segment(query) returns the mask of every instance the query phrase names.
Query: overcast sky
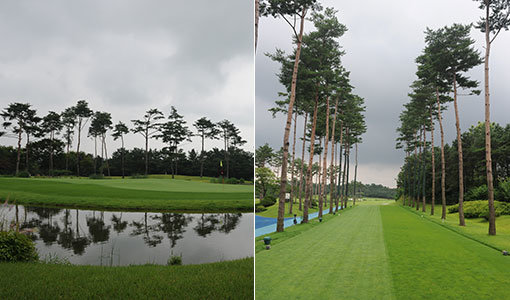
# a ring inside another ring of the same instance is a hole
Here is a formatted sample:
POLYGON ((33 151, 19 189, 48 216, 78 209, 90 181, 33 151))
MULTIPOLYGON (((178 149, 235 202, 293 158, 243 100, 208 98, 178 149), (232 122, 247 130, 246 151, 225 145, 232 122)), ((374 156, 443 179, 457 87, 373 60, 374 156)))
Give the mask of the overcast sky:
MULTIPOLYGON (((395 150, 396 129, 399 125, 398 117, 404 103, 408 101, 409 86, 415 78, 416 66, 414 60, 421 52, 424 47, 424 30, 428 27, 435 29, 455 23, 469 24, 478 21, 482 13, 476 2, 467 0, 440 0, 418 1, 401 0, 383 1, 374 0, 362 1, 329 1, 320 1, 326 7, 334 7, 339 11, 337 15, 341 22, 347 26, 348 32, 339 40, 347 54, 343 58, 343 64, 351 73, 351 84, 355 87, 354 92, 364 98, 367 108, 366 114, 367 132, 363 137, 364 141, 359 147, 359 179, 365 183, 378 183, 395 187, 395 180, 404 156, 402 150, 395 150)), ((282 114, 274 120, 268 110, 277 98, 277 92, 284 90, 276 78, 279 66, 263 54, 267 52, 273 52, 276 47, 291 52, 291 29, 282 19, 262 18, 260 22, 259 40, 256 58, 256 145, 260 146, 267 142, 276 149, 282 147, 284 118, 282 114)), ((491 88, 492 120, 501 124, 509 124, 510 104, 508 97, 510 93, 510 61, 507 56, 510 46, 510 32, 502 32, 494 42, 491 53, 491 88)), ((458 98, 461 124, 462 131, 484 120, 484 102, 483 95, 458 98)), ((446 140, 449 144, 455 137, 455 117, 452 104, 444 115, 446 140)), ((471 35, 477 41, 475 46, 483 55, 484 35, 474 28, 471 35)), ((471 77, 480 81, 483 88, 483 66, 479 66, 470 72, 471 77)), ((439 128, 436 124, 436 146, 439 136, 439 128)), ((298 124, 298 133, 302 132, 302 120, 298 124)), ((312 29, 312 25, 307 23, 307 31, 312 29)), ((301 153, 301 147, 297 145, 296 152, 301 153)))
MULTIPOLYGON (((158 107, 167 117, 173 104, 194 132, 193 122, 204 116, 216 122, 227 119, 240 128, 242 137, 248 142, 243 148, 252 152, 254 145, 254 119, 253 1, 208 0, 184 1, 63 1, 1 1, 0 6, 0 35, 2 42, 0 49, 0 107, 5 108, 10 102, 30 102, 41 116, 52 110, 59 112, 85 98, 93 110, 111 112, 114 124, 120 121, 132 125, 130 120, 141 118, 146 110, 158 107)), ((144 147, 143 136, 131 134, 126 139, 126 148, 144 147)), ((182 145, 185 150, 200 149, 199 139, 195 137, 193 142, 182 145)), ((83 150, 93 152, 93 141, 85 137, 83 150)), ((15 145, 16 139, 0 138, 0 144, 15 145)), ((120 144, 109 137, 109 154, 120 144)), ((207 141, 206 148, 221 147, 223 143, 207 141)), ((161 147, 161 143, 153 141, 150 146, 161 147)))

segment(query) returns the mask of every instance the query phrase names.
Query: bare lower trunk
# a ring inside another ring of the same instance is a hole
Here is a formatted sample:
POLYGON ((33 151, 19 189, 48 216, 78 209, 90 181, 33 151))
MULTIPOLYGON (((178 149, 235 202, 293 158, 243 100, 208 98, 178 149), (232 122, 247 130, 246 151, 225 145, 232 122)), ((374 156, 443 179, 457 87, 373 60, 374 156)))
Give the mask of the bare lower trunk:
POLYGON ((463 157, 462 146, 461 133, 459 115, 457 101, 457 86, 455 73, 453 78, 454 92, 454 105, 456 120, 457 139, 458 145, 458 151, 459 173, 459 204, 458 208, 459 214, 459 226, 465 226, 465 223, 463 207, 464 186, 463 177, 463 157))
MULTIPOLYGON (((345 200, 344 207, 347 208, 349 191, 348 186, 349 188, 349 179, 350 161, 350 149, 351 145, 349 141, 346 148, 347 154, 346 159, 347 169, 346 173, 345 194, 345 200)), ((347 136, 349 131, 350 130, 347 130, 347 136)))
MULTIPOLYGON (((339 206, 339 201, 342 195, 342 193, 340 189, 341 188, 342 162, 343 139, 343 123, 341 120, 340 133, 340 139, 339 144, 340 148, 339 153, 339 163, 338 165, 339 167, 337 179, 337 183, 338 187, 337 188, 338 194, 336 197, 336 206, 335 210, 337 213, 339 206)), ((342 209, 342 203, 340 203, 340 209, 342 209)))
POLYGON ((15 174, 17 175, 19 174, 19 170, 21 155, 21 145, 22 135, 22 131, 20 130, 18 134, 18 142, 17 157, 16 166, 16 170, 15 174))
POLYGON ((425 191, 426 175, 425 177, 426 171, 426 164, 425 160, 426 148, 426 129, 424 124, 423 127, 423 150, 422 173, 422 212, 426 212, 426 200, 425 191))
POLYGON ((329 95, 326 100, 326 120, 325 127, 326 133, 324 146, 323 165, 323 166, 322 189, 321 194, 319 201, 319 213, 317 217, 322 218, 323 214, 323 207, 324 201, 327 201, 326 196, 327 195, 326 190, 326 183, 328 174, 327 169, 327 161, 329 141, 329 113, 330 115, 329 108, 329 95))
POLYGON ((435 201, 435 164, 434 133, 434 123, 433 119, 432 108, 430 108, 431 131, 431 157, 432 177, 432 181, 431 179, 432 184, 431 203, 431 215, 434 215, 435 201))
POLYGON ((446 173, 445 168, 445 164, 444 141, 444 131, 442 123, 441 110, 441 106, 439 96, 438 88, 436 86, 436 99, 438 107, 438 122, 440 126, 441 146, 440 151, 441 149, 441 189, 442 213, 441 217, 443 221, 444 220, 446 219, 446 202, 445 179, 446 173))
POLYGON ((334 199, 333 198, 334 194, 333 192, 335 184, 334 181, 335 176, 334 169, 334 163, 333 165, 336 156, 335 155, 335 135, 336 117, 338 109, 338 105, 339 97, 336 97, 335 110, 333 117, 332 124, 331 144, 332 144, 331 158, 330 167, 331 172, 330 177, 330 204, 329 213, 333 215, 333 203, 334 199))
POLYGON ((49 176, 52 177, 53 177, 53 154, 54 150, 53 149, 54 133, 52 131, 50 134, 50 153, 49 170, 49 176))
POLYGON ((295 162, 295 152, 296 138, 297 122, 297 118, 298 114, 296 109, 294 121, 293 143, 292 147, 291 176, 290 199, 289 214, 293 215, 293 211, 294 193, 294 182, 295 162))
POLYGON ((26 134, 27 140, 26 144, 25 155, 25 169, 28 174, 29 172, 29 145, 30 141, 29 138, 30 136, 27 132, 26 134))
POLYGON ((125 165, 124 167, 125 160, 125 152, 123 136, 121 135, 122 148, 121 159, 122 178, 124 179, 125 177, 125 165))
POLYGON ((307 186, 305 195, 305 199, 303 215, 303 223, 308 223, 308 212, 312 190, 313 183, 312 182, 312 172, 313 158, 315 138, 315 131, 317 118, 318 102, 318 95, 317 93, 315 102, 313 118, 311 135, 310 142, 310 147, 309 164, 307 170, 307 180, 306 178, 307 186))
POLYGON ((347 150, 345 147, 344 152, 344 163, 342 175, 342 181, 340 197, 340 208, 342 209, 346 208, 345 203, 345 177, 347 169, 347 150))
POLYGON ((357 195, 356 190, 357 180, 357 176, 358 158, 358 145, 356 142, 355 147, 355 167, 354 180, 354 184, 353 188, 354 188, 353 202, 353 206, 355 206, 356 202, 357 195))
POLYGON ((494 202, 494 194, 493 179, 492 168, 491 145, 490 111, 490 103, 489 80, 489 61, 491 41, 490 42, 489 17, 489 13, 490 5, 486 5, 486 26, 485 30, 486 48, 484 64, 485 96, 485 146, 486 166, 488 194, 489 220, 489 235, 496 235, 496 220, 494 202))
POLYGON ((306 129, 307 123, 308 113, 305 113, 304 128, 303 139, 302 150, 301 165, 299 179, 300 177, 299 188, 299 192, 298 190, 299 196, 299 210, 302 211, 302 189, 304 182, 303 170, 304 168, 304 158, 306 142, 306 129))
POLYGON ((109 164, 108 158, 107 149, 106 139, 104 135, 103 136, 103 140, 105 155, 105 159, 107 170, 108 177, 109 176, 111 176, 109 164))
POLYGON ((277 224, 277 232, 282 232, 284 229, 285 196, 287 181, 287 166, 289 142, 290 129, 292 118, 294 102, 295 102, 297 77, 298 68, 301 50, 302 38, 304 27, 305 13, 304 11, 301 18, 299 35, 297 38, 297 46, 292 77, 290 97, 284 134, 283 145, 283 157, 281 175, 280 181, 279 202, 277 224))
POLYGON ((418 172, 416 188, 416 211, 419 211, 420 203, 420 194, 421 196, 420 189, 420 185, 422 173, 422 163, 421 163, 423 159, 422 153, 423 147, 422 149, 423 145, 421 142, 422 133, 420 130, 419 143, 420 141, 419 151, 419 155, 418 164, 419 164, 418 168, 418 172))
POLYGON ((146 130, 145 141, 145 174, 147 177, 148 173, 148 161, 149 141, 148 130, 146 130))
POLYGON ((78 122, 78 134, 77 151, 76 155, 77 157, 77 176, 80 177, 80 153, 81 135, 81 129, 82 123, 81 118, 78 122))

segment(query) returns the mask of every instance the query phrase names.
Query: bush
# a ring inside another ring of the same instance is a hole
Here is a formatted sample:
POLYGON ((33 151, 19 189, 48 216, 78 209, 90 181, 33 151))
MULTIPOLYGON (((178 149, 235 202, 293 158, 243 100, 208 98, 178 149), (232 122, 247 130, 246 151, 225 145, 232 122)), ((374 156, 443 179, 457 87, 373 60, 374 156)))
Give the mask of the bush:
MULTIPOLYGON (((475 201, 470 201, 464 202, 464 216, 467 218, 485 218, 487 221, 489 216, 488 201, 486 200, 479 200, 475 201)), ((498 201, 494 201, 495 213, 496 217, 503 215, 510 215, 510 204, 498 201)), ((452 206, 448 207, 448 213, 458 213, 458 204, 452 206)))
POLYGON ((246 181, 242 178, 240 179, 239 180, 239 184, 244 184, 245 182, 246 181))
POLYGON ((53 176, 57 177, 66 176, 71 176, 73 173, 71 171, 67 170, 53 170, 53 176))
POLYGON ((148 178, 148 176, 143 174, 135 174, 137 173, 131 175, 131 179, 144 179, 148 178))
POLYGON ((227 184, 239 184, 239 180, 236 178, 231 177, 230 179, 229 177, 226 181, 227 184))
POLYGON ((499 184, 498 189, 495 191, 499 194, 499 198, 504 201, 506 202, 510 202, 510 178, 508 178, 508 179, 500 181, 499 184))
POLYGON ((487 185, 480 185, 482 186, 475 187, 471 189, 466 193, 465 200, 468 201, 473 201, 483 199, 487 199, 488 197, 488 190, 487 185))
POLYGON ((262 200, 261 198, 260 205, 267 207, 274 205, 276 202, 276 198, 274 196, 270 195, 266 195, 262 200))
POLYGON ((13 231, 6 232, 0 232, 0 262, 32 262, 38 260, 38 255, 33 242, 31 239, 24 235, 13 231))
POLYGON ((169 259, 168 260, 167 265, 182 265, 182 258, 181 256, 177 256, 171 255, 169 259))
POLYGON ((25 171, 20 171, 16 176, 16 177, 25 178, 30 178, 30 176, 31 176, 29 172, 25 171))
POLYGON ((255 207, 255 212, 262 212, 267 210, 267 208, 266 208, 262 205, 261 204, 257 204, 255 207))
POLYGON ((104 175, 102 174, 92 174, 88 177, 91 179, 104 179, 104 175))

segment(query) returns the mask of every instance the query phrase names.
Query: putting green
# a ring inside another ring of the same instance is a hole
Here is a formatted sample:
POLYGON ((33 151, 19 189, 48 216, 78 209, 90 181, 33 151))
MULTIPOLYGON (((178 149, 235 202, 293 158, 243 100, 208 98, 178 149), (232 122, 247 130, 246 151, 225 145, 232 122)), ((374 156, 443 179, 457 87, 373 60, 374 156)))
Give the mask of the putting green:
POLYGON ((302 233, 274 245, 270 251, 264 250, 256 253, 256 299, 467 299, 508 299, 510 292, 510 258, 502 256, 499 252, 447 229, 394 204, 388 205, 389 202, 370 201, 333 217, 318 226, 313 226, 302 233))

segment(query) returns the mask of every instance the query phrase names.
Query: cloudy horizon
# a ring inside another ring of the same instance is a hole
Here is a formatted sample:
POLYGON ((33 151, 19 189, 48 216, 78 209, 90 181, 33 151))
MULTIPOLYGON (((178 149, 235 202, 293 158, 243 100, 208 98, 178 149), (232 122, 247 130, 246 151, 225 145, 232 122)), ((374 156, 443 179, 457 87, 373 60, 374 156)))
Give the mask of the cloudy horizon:
MULTIPOLYGON (((197 3, 157 1, 146 2, 132 1, 92 1, 75 3, 56 1, 4 2, 0 4, 0 31, 4 44, 0 52, 0 105, 2 110, 11 102, 29 102, 41 117, 49 111, 61 112, 81 99, 88 100, 91 110, 110 112, 114 126, 119 120, 132 127, 131 120, 142 118, 147 109, 158 108, 167 117, 173 105, 184 118, 190 130, 196 132, 193 123, 203 116, 215 122, 228 119, 240 129, 242 138, 248 142, 242 148, 252 153, 254 146, 254 113, 253 7, 252 3, 223 0, 214 2, 202 1, 200 10, 196 10, 197 3)), ((126 148, 145 148, 142 135, 130 133, 126 138, 126 148)), ((88 128, 82 134, 82 150, 94 153, 94 140, 86 137, 88 128)), ((181 148, 186 151, 200 149, 199 138, 193 138, 193 142, 184 142, 181 148)), ((110 154, 120 146, 120 142, 112 140, 111 131, 107 141, 110 154)), ((222 147, 223 142, 207 140, 205 148, 222 147)), ((16 145, 16 139, 1 137, 1 145, 16 145)), ((163 148, 162 141, 151 140, 150 148, 163 148)))
MULTIPOLYGON (((365 183, 377 183, 392 187, 396 186, 395 180, 404 156, 404 152, 395 149, 396 129, 399 125, 398 117, 404 103, 408 102, 409 85, 415 80, 416 65, 414 61, 425 46, 423 31, 428 27, 435 29, 455 23, 469 24, 477 22, 482 14, 476 2, 460 0, 444 1, 414 1, 396 0, 391 2, 369 1, 361 5, 357 2, 320 1, 324 7, 335 7, 340 22, 346 25, 348 30, 339 41, 346 53, 342 58, 343 64, 350 73, 351 84, 355 87, 353 92, 365 99, 367 131, 363 136, 363 143, 359 145, 359 154, 358 179, 365 183)), ((280 115, 273 119, 268 110, 278 98, 277 93, 285 90, 275 75, 279 69, 279 65, 263 55, 280 47, 288 53, 292 50, 291 39, 291 29, 283 20, 264 17, 260 21, 258 48, 256 54, 256 147, 267 143, 277 151, 282 145, 283 135, 284 116, 280 115)), ((509 123, 507 113, 510 109, 510 102, 505 100, 505 95, 510 94, 510 87, 506 82, 510 72, 510 62, 505 55, 510 47, 510 32, 503 31, 495 41, 491 50, 490 72, 491 104, 491 121, 505 125, 509 123)), ((483 93, 479 96, 460 97, 459 102, 459 110, 462 132, 484 120, 484 102, 483 93)), ((445 142, 449 144, 456 138, 453 103, 444 114, 445 142)), ((484 54, 484 35, 477 29, 472 29, 471 36, 476 42, 473 46, 484 54)), ((470 76, 481 83, 479 89, 483 89, 483 64, 468 72, 470 76)), ((438 147, 439 127, 436 122, 435 140, 438 147)), ((298 136, 302 131, 303 121, 301 117, 298 126, 298 136)), ((305 28, 306 33, 312 29, 312 24, 307 22, 305 28)), ((296 153, 301 153, 301 144, 296 143, 296 153)))

